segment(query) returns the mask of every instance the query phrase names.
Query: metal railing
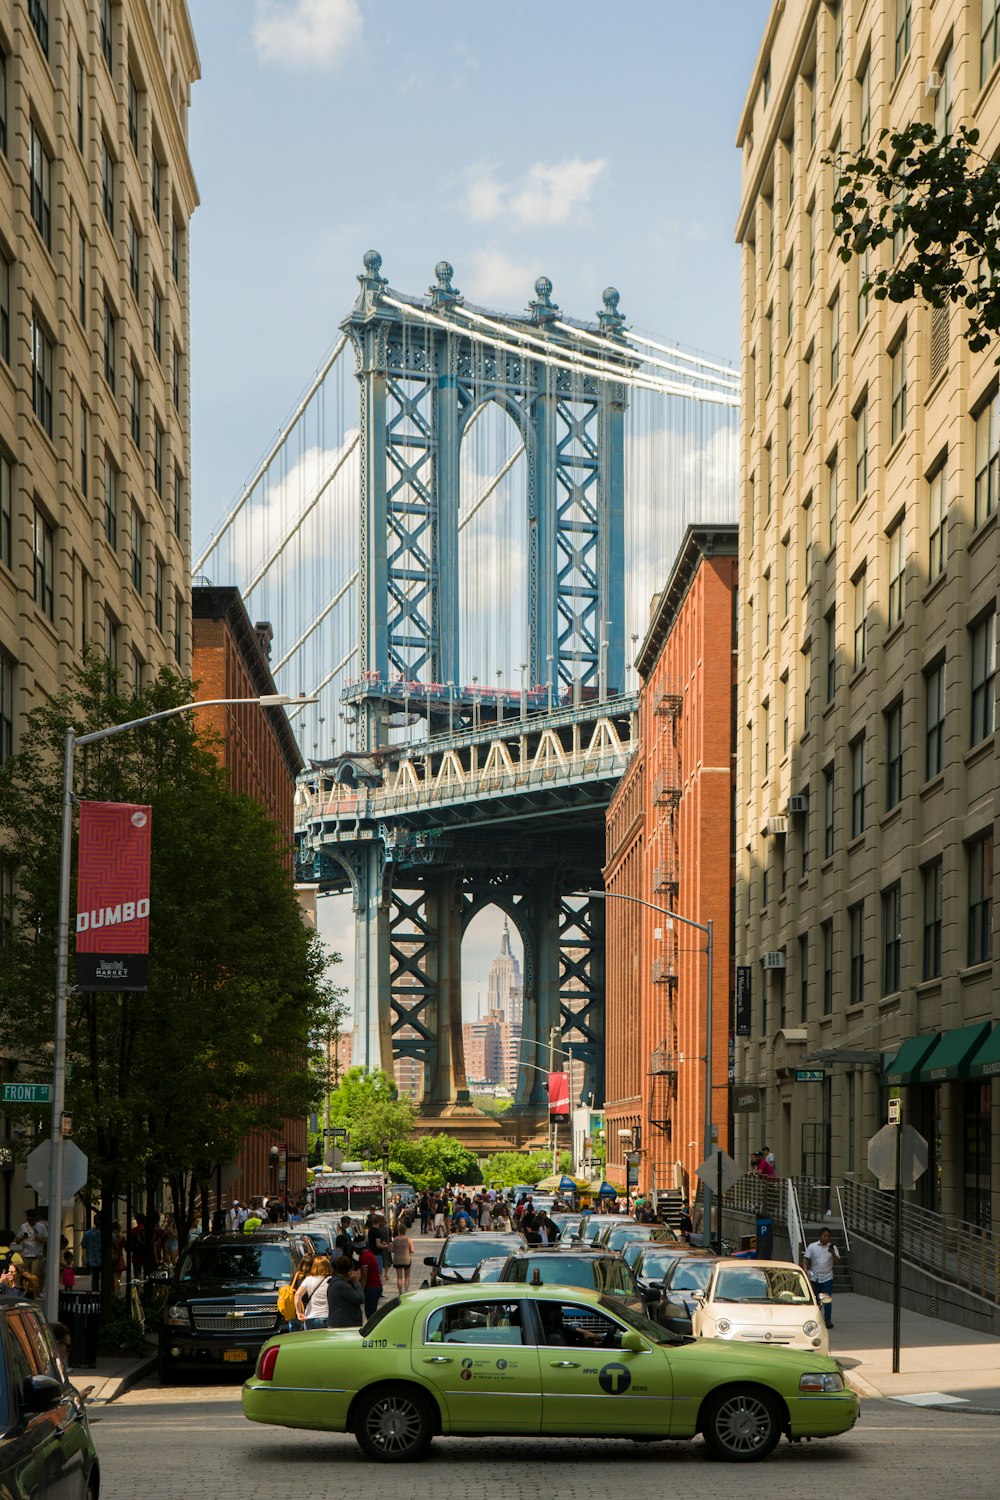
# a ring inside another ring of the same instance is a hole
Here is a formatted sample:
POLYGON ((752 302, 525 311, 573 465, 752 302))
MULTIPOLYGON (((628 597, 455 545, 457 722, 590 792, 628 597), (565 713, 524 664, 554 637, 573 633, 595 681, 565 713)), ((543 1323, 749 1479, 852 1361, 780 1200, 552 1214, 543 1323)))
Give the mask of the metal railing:
MULTIPOLYGON (((939 1214, 904 1201, 902 1207, 902 1255, 904 1260, 964 1289, 995 1302, 1000 1299, 1000 1235, 953 1216, 939 1214)), ((854 1234, 888 1250, 894 1247, 894 1193, 854 1182, 846 1182, 842 1190, 844 1220, 854 1234)))
POLYGON ((749 1172, 735 1183, 725 1196, 725 1205, 732 1209, 772 1218, 783 1224, 787 1224, 788 1210, 788 1184, 793 1186, 801 1224, 823 1220, 830 1207, 830 1186, 799 1175, 783 1178, 766 1178, 755 1172, 749 1172))

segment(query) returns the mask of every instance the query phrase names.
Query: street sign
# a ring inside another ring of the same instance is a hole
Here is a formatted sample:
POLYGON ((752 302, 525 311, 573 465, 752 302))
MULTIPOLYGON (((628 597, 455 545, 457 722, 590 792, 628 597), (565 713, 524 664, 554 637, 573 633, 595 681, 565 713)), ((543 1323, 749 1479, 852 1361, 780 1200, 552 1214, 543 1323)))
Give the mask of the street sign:
MULTIPOLYGON (((63 1142, 63 1200, 68 1203, 87 1182, 89 1170, 88 1158, 71 1140, 63 1142)), ((29 1154, 26 1163, 26 1175, 30 1186, 34 1188, 42 1203, 48 1203, 51 1162, 51 1140, 45 1139, 29 1154)))
POLYGON ((890 1098, 888 1101, 888 1125, 897 1125, 901 1123, 901 1100, 898 1098, 890 1098))
POLYGON ((52 1092, 52 1085, 39 1083, 4 1083, 2 1087, 2 1103, 43 1104, 51 1104, 52 1092))
POLYGON ((824 1069, 796 1069, 795 1074, 795 1081, 811 1083, 814 1082, 823 1082, 826 1077, 826 1073, 824 1069))
POLYGON ((716 1190, 720 1181, 719 1166, 721 1157, 721 1186, 724 1193, 743 1175, 741 1168, 729 1154, 716 1148, 711 1153, 696 1170, 696 1175, 711 1189, 716 1190))
POLYGON ((868 1168, 878 1180, 881 1189, 890 1189, 896 1187, 896 1136, 900 1132, 899 1178, 900 1186, 904 1189, 911 1188, 928 1167, 928 1143, 913 1127, 887 1124, 868 1142, 868 1168))
POLYGON ((750 1037, 752 1030, 752 968, 748 966, 737 966, 736 971, 735 1002, 735 1036, 750 1037))

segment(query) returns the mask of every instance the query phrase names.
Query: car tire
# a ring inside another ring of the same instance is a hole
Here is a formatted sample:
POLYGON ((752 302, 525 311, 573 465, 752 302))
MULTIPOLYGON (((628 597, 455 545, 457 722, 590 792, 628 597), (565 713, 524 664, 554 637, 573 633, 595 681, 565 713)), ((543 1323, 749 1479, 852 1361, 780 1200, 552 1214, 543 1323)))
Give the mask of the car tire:
POLYGON ((710 1399, 702 1423, 703 1437, 713 1457, 730 1462, 752 1462, 764 1459, 772 1452, 780 1439, 782 1428, 777 1403, 768 1392, 757 1387, 739 1386, 729 1388, 710 1399))
POLYGON ((429 1405, 418 1391, 406 1386, 385 1386, 361 1397, 354 1414, 354 1433, 359 1445, 368 1457, 383 1462, 406 1462, 423 1457, 429 1448, 434 1434, 434 1425, 429 1405))

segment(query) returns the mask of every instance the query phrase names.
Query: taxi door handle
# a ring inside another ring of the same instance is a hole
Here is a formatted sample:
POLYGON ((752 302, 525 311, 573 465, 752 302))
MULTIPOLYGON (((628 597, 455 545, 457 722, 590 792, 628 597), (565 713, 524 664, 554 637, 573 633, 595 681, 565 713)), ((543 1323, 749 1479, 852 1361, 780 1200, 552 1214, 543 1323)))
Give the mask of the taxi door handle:
POLYGON ((452 1362, 452 1357, 448 1356, 433 1356, 431 1357, 426 1357, 423 1362, 436 1364, 452 1362))
POLYGON ((578 1368, 579 1366, 578 1362, 566 1360, 552 1361, 550 1365, 554 1368, 578 1368))

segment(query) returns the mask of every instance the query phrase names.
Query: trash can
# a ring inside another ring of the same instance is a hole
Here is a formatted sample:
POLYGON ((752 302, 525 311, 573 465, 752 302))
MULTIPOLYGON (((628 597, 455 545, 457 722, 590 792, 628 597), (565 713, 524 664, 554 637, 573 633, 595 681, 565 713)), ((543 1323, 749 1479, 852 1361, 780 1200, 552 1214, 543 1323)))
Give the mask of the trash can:
POLYGON ((72 1369, 95 1368, 97 1363, 98 1341, 101 1319, 101 1299, 99 1294, 91 1291, 66 1291, 61 1292, 59 1299, 59 1319, 66 1324, 70 1331, 70 1365, 72 1369))
POLYGON ((756 1248, 757 1258, 766 1260, 773 1259, 773 1239, 774 1233, 772 1217, 758 1217, 756 1223, 756 1248))

